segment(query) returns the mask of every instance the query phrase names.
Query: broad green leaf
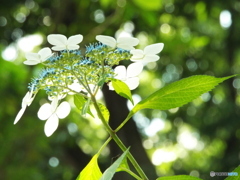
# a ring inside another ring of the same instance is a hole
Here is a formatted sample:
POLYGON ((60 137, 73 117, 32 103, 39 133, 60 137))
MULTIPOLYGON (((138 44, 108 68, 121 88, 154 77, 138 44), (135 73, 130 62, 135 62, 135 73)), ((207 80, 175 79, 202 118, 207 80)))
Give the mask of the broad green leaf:
POLYGON ((112 165, 107 169, 106 170, 103 174, 100 180, 111 180, 113 176, 122 162, 123 160, 126 156, 129 150, 130 149, 127 149, 112 165))
POLYGON ((134 104, 133 101, 130 89, 129 88, 125 83, 121 81, 116 79, 112 79, 111 81, 114 89, 116 92, 116 93, 125 98, 129 99, 132 103, 133 104, 134 104))
POLYGON ((98 105, 103 115, 103 116, 107 123, 109 120, 109 118, 110 114, 106 106, 100 103, 98 103, 98 105))
POLYGON ((228 173, 228 177, 224 179, 227 180, 240 180, 240 166, 238 166, 238 167, 233 170, 233 171, 228 173))
POLYGON ((99 168, 97 161, 98 157, 98 154, 95 154, 92 158, 91 160, 87 165, 80 173, 80 174, 77 178, 77 180, 99 180, 102 175, 102 173, 99 168))
POLYGON ((182 106, 183 105, 190 102, 198 97, 202 94, 207 92, 211 90, 217 85, 225 80, 235 76, 235 75, 222 78, 217 78, 212 76, 202 75, 195 75, 197 76, 192 76, 175 82, 168 85, 155 92, 145 99, 139 102, 132 110, 128 116, 132 115, 138 111, 146 108, 153 109, 166 110, 182 106))
POLYGON ((195 177, 187 175, 177 175, 175 176, 171 176, 161 177, 156 180, 202 180, 202 179, 195 177))

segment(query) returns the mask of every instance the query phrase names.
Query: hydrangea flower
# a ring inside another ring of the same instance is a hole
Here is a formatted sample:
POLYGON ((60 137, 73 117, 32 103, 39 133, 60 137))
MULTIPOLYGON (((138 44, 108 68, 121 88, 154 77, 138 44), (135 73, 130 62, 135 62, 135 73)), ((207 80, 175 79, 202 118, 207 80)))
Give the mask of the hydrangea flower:
POLYGON ((20 119, 25 111, 27 106, 30 106, 35 96, 33 96, 33 92, 32 91, 30 92, 28 91, 22 100, 21 109, 18 113, 15 119, 14 124, 16 124, 20 119))
MULTIPOLYGON (((143 67, 142 63, 131 63, 126 69, 126 67, 122 65, 118 66, 114 69, 114 71, 116 75, 114 78, 122 81, 127 84, 130 90, 132 90, 138 87, 139 83, 139 78, 137 76, 142 72, 143 68, 143 67)), ((114 89, 111 82, 109 84, 109 88, 110 90, 114 90, 114 89)))
POLYGON ((55 45, 51 48, 56 51, 68 50, 72 50, 79 49, 80 46, 76 44, 78 44, 83 41, 83 36, 80 34, 72 36, 70 36, 67 40, 67 37, 63 35, 59 34, 52 34, 47 36, 47 39, 50 44, 55 45))
MULTIPOLYGON (((68 89, 69 88, 74 91, 77 92, 79 92, 84 89, 82 85, 79 84, 77 80, 76 80, 70 85, 68 85, 68 89)), ((71 91, 70 90, 68 94, 72 95, 76 93, 73 92, 71 91)))
POLYGON ((144 48, 144 50, 136 49, 130 51, 130 52, 132 55, 132 57, 130 59, 131 61, 136 62, 153 62, 159 60, 160 58, 157 54, 161 52, 164 46, 164 44, 162 43, 159 43, 155 44, 149 45, 144 48))
POLYGON ((29 65, 35 65, 41 63, 45 61, 50 57, 51 57, 53 53, 52 53, 51 49, 46 47, 46 48, 41 49, 38 53, 28 53, 26 54, 26 58, 27 60, 23 62, 24 64, 29 65))
POLYGON ((51 104, 47 103, 43 104, 40 108, 38 112, 38 115, 39 119, 43 120, 47 120, 44 127, 44 131, 47 137, 51 136, 54 133, 57 128, 59 123, 59 119, 62 119, 66 117, 70 112, 70 107, 69 103, 65 101, 63 102, 58 106, 58 101, 59 101, 58 97, 56 97, 52 100, 51 104))
POLYGON ((96 37, 96 41, 97 40, 102 43, 111 47, 114 49, 118 47, 119 48, 127 50, 131 50, 135 48, 132 46, 136 46, 139 42, 140 41, 136 38, 130 37, 120 37, 116 40, 115 38, 109 36, 101 35, 97 35, 96 37))

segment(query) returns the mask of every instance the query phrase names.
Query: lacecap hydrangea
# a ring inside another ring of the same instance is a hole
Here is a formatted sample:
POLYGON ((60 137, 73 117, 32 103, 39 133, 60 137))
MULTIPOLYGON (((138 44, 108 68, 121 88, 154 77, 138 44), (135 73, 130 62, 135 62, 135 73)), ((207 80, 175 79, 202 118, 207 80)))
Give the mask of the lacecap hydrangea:
POLYGON ((161 52, 163 48, 163 43, 154 44, 147 46, 142 50, 133 48, 140 42, 137 38, 131 37, 120 37, 116 39, 109 36, 99 35, 95 37, 98 42, 86 45, 84 54, 79 45, 82 41, 84 37, 80 34, 68 37, 60 34, 52 34, 47 37, 48 42, 53 46, 51 49, 47 47, 43 48, 37 53, 27 53, 26 56, 27 61, 22 62, 26 65, 36 65, 40 63, 44 65, 44 69, 42 69, 38 76, 32 79, 28 86, 28 91, 22 101, 22 107, 15 119, 14 124, 18 122, 22 116, 27 106, 31 104, 39 90, 45 90, 51 103, 46 103, 41 106, 38 112, 40 120, 47 120, 44 129, 46 136, 51 136, 58 126, 59 120, 66 117, 70 111, 70 106, 67 102, 62 100, 68 95, 78 94, 87 99, 89 99, 89 95, 96 95, 97 91, 102 87, 104 83, 108 84, 110 90, 115 90, 111 82, 115 79, 121 80, 123 82, 132 90, 138 87, 139 83, 138 75, 142 72, 143 67, 146 63, 156 61, 160 58, 157 54, 161 52), (118 64, 124 60, 129 60, 133 62, 127 67, 118 64))

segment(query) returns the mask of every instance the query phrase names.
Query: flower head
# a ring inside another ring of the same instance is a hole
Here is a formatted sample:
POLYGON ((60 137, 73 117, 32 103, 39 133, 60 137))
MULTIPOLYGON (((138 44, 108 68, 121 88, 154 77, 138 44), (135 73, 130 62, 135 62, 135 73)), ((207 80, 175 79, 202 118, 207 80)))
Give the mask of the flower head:
POLYGON ((26 54, 26 58, 27 60, 23 62, 24 64, 29 65, 35 65, 41 63, 45 61, 50 57, 51 57, 53 53, 52 53, 51 49, 46 47, 46 48, 41 49, 38 53, 28 53, 26 54))
POLYGON ((162 43, 156 43, 158 44, 153 44, 145 47, 144 50, 136 49, 130 51, 130 52, 132 55, 132 57, 130 59, 131 61, 136 62, 153 62, 159 60, 160 57, 157 55, 156 54, 160 53, 162 50, 164 46, 164 44, 162 43))
POLYGON ((96 35, 96 40, 97 40, 102 43, 111 47, 114 49, 117 47, 120 48, 127 50, 131 50, 135 48, 132 46, 136 46, 139 42, 140 41, 136 38, 130 37, 120 37, 116 40, 115 38, 109 36, 99 35, 97 37, 96 35))
MULTIPOLYGON (((115 75, 116 73, 115 79, 118 79, 122 81, 127 84, 130 90, 136 89, 139 84, 139 78, 137 76, 142 72, 143 68, 143 67, 142 63, 131 63, 126 69, 126 67, 122 65, 118 66, 114 69, 115 75)), ((113 90, 112 84, 110 82, 109 87, 110 88, 108 89, 113 90)))
POLYGON ((56 51, 69 50, 74 50, 79 48, 80 46, 76 44, 78 44, 83 41, 83 36, 79 34, 78 35, 70 36, 67 40, 67 37, 63 35, 59 34, 50 34, 52 35, 48 35, 47 38, 48 42, 53 45, 55 45, 51 48, 56 51))
POLYGON ((28 91, 22 100, 21 109, 18 113, 15 119, 14 124, 16 124, 20 119, 25 111, 27 106, 30 106, 35 96, 33 96, 33 92, 32 91, 30 92, 28 91))
POLYGON ((44 127, 44 131, 47 137, 51 136, 54 133, 57 128, 59 123, 59 119, 62 119, 66 117, 70 112, 70 107, 69 103, 65 101, 63 102, 58 106, 58 101, 59 101, 58 97, 55 97, 52 101, 52 103, 51 104, 47 103, 43 104, 40 108, 38 112, 38 117, 42 120, 47 120, 44 127))

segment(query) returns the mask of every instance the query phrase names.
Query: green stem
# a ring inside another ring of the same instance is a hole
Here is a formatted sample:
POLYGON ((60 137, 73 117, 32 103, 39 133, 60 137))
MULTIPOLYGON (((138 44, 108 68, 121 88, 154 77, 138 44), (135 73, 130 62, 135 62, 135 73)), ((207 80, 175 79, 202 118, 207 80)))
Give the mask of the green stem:
MULTIPOLYGON (((97 113, 103 124, 107 130, 111 137, 117 144, 122 150, 124 153, 127 149, 126 147, 123 143, 119 138, 114 130, 112 130, 112 129, 106 121, 102 114, 101 110, 100 109, 95 98, 96 97, 92 95, 94 94, 90 94, 91 96, 92 102, 97 112, 97 113)), ((128 157, 130 161, 143 180, 148 180, 147 176, 145 174, 139 165, 130 152, 128 153, 128 157)))
POLYGON ((143 179, 130 170, 126 168, 121 168, 122 170, 127 172, 128 173, 136 179, 138 180, 142 180, 143 179))
POLYGON ((133 115, 135 113, 130 112, 126 118, 115 130, 115 132, 118 132, 130 119, 133 115))
POLYGON ((110 136, 104 143, 101 147, 97 153, 99 155, 102 151, 112 139, 110 136))

